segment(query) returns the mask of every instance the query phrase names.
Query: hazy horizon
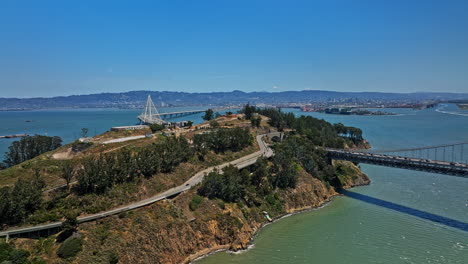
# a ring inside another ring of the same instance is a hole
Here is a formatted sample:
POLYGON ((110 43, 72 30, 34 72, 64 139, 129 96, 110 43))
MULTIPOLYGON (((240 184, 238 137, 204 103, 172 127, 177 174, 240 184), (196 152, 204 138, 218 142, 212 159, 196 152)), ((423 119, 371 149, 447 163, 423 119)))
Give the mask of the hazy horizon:
POLYGON ((308 91, 325 92, 348 93, 377 93, 400 94, 420 94, 418 93, 425 94, 423 93, 430 94, 459 94, 468 95, 468 92, 445 92, 441 91, 427 92, 422 91, 406 92, 398 92, 376 91, 344 91, 322 90, 312 90, 296 90, 274 91, 244 91, 240 90, 222 91, 199 91, 201 92, 195 91, 168 91, 160 90, 162 91, 150 90, 133 90, 118 92, 103 92, 89 93, 79 94, 57 95, 46 96, 40 97, 36 96, 30 97, 6 97, 0 96, 0 98, 7 99, 21 99, 44 98, 66 97, 73 96, 81 96, 101 94, 110 93, 108 94, 119 93, 142 92, 162 92, 185 93, 217 93, 221 92, 225 93, 229 93, 237 91, 245 93, 270 93, 293 92, 301 92, 308 91))

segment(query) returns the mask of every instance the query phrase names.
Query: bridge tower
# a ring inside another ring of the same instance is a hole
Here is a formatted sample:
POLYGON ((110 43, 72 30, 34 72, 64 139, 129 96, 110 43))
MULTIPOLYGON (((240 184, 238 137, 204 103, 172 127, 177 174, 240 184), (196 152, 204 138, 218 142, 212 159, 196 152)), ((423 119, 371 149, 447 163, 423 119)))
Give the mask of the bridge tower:
POLYGON ((148 95, 147 101, 145 107, 145 108, 142 113, 138 116, 139 121, 140 119, 141 124, 157 124, 161 125, 165 123, 161 118, 161 117, 152 100, 150 95, 148 95))

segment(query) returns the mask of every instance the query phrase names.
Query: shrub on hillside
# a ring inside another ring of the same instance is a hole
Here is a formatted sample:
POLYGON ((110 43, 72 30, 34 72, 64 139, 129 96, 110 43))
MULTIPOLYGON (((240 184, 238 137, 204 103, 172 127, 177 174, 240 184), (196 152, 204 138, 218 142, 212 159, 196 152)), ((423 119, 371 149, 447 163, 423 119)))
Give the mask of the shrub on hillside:
POLYGON ((119 256, 113 252, 111 252, 109 256, 109 264, 117 264, 119 261, 119 256))
POLYGON ((202 202, 203 201, 203 197, 199 196, 200 195, 195 195, 192 199, 189 205, 189 207, 191 211, 195 211, 199 206, 202 202))
POLYGON ((151 123, 150 128, 153 133, 160 131, 164 129, 164 126, 159 124, 152 124, 151 123))
POLYGON ((64 241, 59 248, 57 252, 58 256, 62 258, 68 258, 76 256, 81 250, 82 248, 82 240, 79 238, 74 237, 70 237, 64 241))
POLYGON ((16 249, 9 244, 2 242, 0 242, 0 263, 3 264, 17 264, 30 263, 27 258, 31 255, 28 251, 21 249, 16 249))

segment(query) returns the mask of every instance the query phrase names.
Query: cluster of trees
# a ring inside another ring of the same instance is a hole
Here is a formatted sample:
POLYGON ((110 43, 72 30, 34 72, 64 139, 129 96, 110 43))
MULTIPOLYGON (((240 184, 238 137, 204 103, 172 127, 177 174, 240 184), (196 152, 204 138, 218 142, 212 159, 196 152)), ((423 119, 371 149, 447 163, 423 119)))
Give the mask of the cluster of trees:
POLYGON ((227 128, 220 128, 213 131, 209 133, 201 134, 196 134, 193 139, 194 145, 196 150, 202 153, 206 152, 207 149, 212 150, 218 153, 222 153, 228 150, 234 151, 238 151, 252 144, 253 139, 248 129, 236 127, 231 129, 227 128))
POLYGON ((253 116, 253 114, 257 112, 257 110, 255 106, 251 106, 250 104, 246 104, 241 111, 245 116, 245 117, 247 120, 251 120, 253 116))
POLYGON ((241 171, 232 166, 224 168, 222 172, 212 172, 205 177, 198 191, 198 194, 212 199, 216 198, 221 199, 226 202, 237 202, 241 201, 249 205, 260 205, 264 201, 269 199, 273 201, 271 204, 276 203, 274 198, 275 190, 280 189, 295 188, 297 184, 300 169, 303 169, 315 177, 334 186, 339 186, 339 181, 336 176, 335 170, 322 150, 315 148, 311 141, 304 136, 296 135, 287 138, 284 142, 280 143, 275 146, 275 156, 269 160, 265 159, 259 159, 253 166, 249 167, 250 171, 245 169, 241 171))
POLYGON ((159 124, 152 124, 151 123, 150 128, 153 133, 160 131, 164 129, 164 126, 159 124))
POLYGON ((252 127, 258 127, 256 128, 260 127, 262 118, 259 115, 258 117, 254 117, 250 119, 252 127))
POLYGON ((32 213, 42 205, 42 190, 45 186, 45 183, 38 171, 35 171, 34 176, 32 180, 27 180, 20 177, 13 187, 6 187, 0 188, 0 224, 16 224, 23 221, 32 213))
POLYGON ((14 141, 8 149, 8 152, 6 152, 4 163, 4 167, 10 167, 28 160, 38 156, 44 153, 55 149, 61 146, 62 142, 61 138, 56 136, 52 137, 40 135, 35 135, 33 136, 27 136, 22 138, 18 141, 14 141))
POLYGON ((270 118, 269 123, 269 125, 275 127, 280 131, 282 131, 287 128, 292 128, 294 123, 295 117, 293 113, 285 113, 281 112, 281 109, 268 108, 264 109, 257 108, 255 111, 261 114, 270 118))
POLYGON ((287 168, 289 167, 299 166, 307 172, 315 177, 332 185, 336 185, 336 178, 334 169, 323 150, 314 147, 314 144, 307 137, 296 135, 287 138, 283 143, 277 145, 275 149, 275 155, 273 158, 274 170, 278 172, 277 181, 279 185, 289 184, 289 187, 294 187, 296 182, 297 176, 287 168))
POLYGON ((202 116, 203 120, 208 121, 212 120, 213 118, 214 120, 214 111, 211 109, 207 109, 205 112, 204 116, 202 116))
POLYGON ((351 139, 356 142, 359 142, 363 140, 362 134, 362 130, 358 128, 354 127, 345 126, 341 123, 338 123, 333 125, 335 130, 340 136, 347 137, 351 139))
POLYGON ((244 114, 246 119, 251 121, 251 122, 252 127, 260 127, 261 122, 262 118, 260 116, 256 116, 255 113, 257 113, 257 108, 254 106, 250 106, 252 105, 248 104, 243 107, 240 112, 244 114))
POLYGON ((215 113, 212 109, 207 109, 205 112, 204 116, 202 116, 202 119, 206 121, 209 121, 214 119, 217 118, 221 117, 221 114, 218 112, 215 113))
POLYGON ((299 135, 304 135, 315 145, 336 148, 343 148, 348 143, 352 143, 357 144, 363 142, 362 130, 358 128, 345 126, 340 123, 332 125, 332 124, 322 119, 318 119, 311 116, 303 116, 296 118, 293 113, 285 113, 278 109, 269 108, 265 109, 256 108, 252 106, 246 107, 243 112, 256 112, 261 114, 270 118, 269 123, 271 126, 276 127, 279 131, 283 131, 286 128, 294 129, 299 135))
POLYGON ((230 166, 224 168, 222 172, 215 171, 208 174, 204 179, 201 187, 199 188, 198 193, 203 196, 210 198, 210 199, 219 198, 227 202, 236 202, 240 201, 243 197, 245 193, 246 186, 249 182, 249 172, 246 170, 240 171, 234 166, 230 165, 230 166))
POLYGON ((240 170, 233 166, 225 167, 222 172, 216 171, 209 173, 204 179, 201 186, 198 190, 198 194, 212 199, 218 198, 226 202, 242 202, 250 206, 258 206, 265 202, 269 196, 273 200, 277 200, 273 197, 276 189, 294 188, 297 181, 298 169, 294 166, 282 164, 277 166, 275 162, 271 162, 265 159, 259 159, 255 164, 248 169, 240 170))
POLYGON ((340 136, 335 130, 332 124, 322 119, 318 119, 311 116, 302 116, 295 119, 292 127, 298 134, 306 136, 312 144, 319 146, 335 148, 343 148, 347 140, 347 139, 340 136))
MULTIPOLYGON (((85 159, 77 173, 77 177, 78 183, 77 188, 80 193, 103 193, 115 184, 134 181, 139 177, 144 177, 148 178, 159 172, 170 172, 177 166, 188 159, 193 154, 186 139, 182 137, 167 137, 164 141, 144 147, 136 151, 132 151, 125 149, 115 154, 110 153, 91 158, 85 159)), ((65 176, 70 170, 64 168, 63 173, 65 176)))
POLYGON ((12 245, 9 243, 4 242, 0 241, 0 263, 5 264, 46 264, 46 262, 40 258, 35 258, 31 261, 28 259, 31 255, 29 251, 22 249, 17 249, 12 245))

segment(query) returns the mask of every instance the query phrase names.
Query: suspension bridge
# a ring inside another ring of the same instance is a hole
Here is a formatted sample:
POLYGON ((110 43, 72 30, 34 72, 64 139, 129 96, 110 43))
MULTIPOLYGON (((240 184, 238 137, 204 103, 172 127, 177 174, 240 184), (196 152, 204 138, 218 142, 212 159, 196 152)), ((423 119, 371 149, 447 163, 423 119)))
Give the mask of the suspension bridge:
MULTIPOLYGON (((202 113, 206 111, 206 109, 202 110, 194 110, 180 111, 163 113, 159 113, 152 100, 150 95, 148 95, 147 101, 144 109, 142 113, 137 117, 140 121, 141 124, 155 124, 164 125, 170 122, 165 121, 166 119, 202 113)), ((226 108, 221 108, 211 109, 215 112, 231 109, 231 108, 225 107, 226 108)))
POLYGON ((331 159, 346 160, 354 162, 363 163, 414 170, 451 175, 468 178, 468 154, 463 151, 468 150, 468 142, 461 142, 459 143, 414 148, 394 149, 370 151, 354 151, 339 149, 326 149, 328 155, 331 159))

